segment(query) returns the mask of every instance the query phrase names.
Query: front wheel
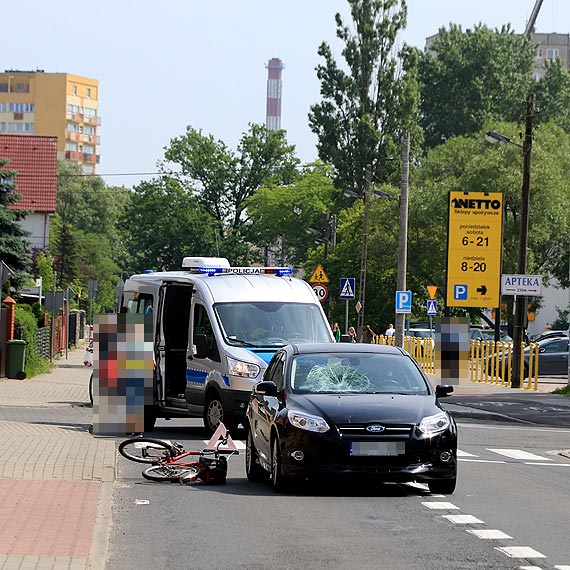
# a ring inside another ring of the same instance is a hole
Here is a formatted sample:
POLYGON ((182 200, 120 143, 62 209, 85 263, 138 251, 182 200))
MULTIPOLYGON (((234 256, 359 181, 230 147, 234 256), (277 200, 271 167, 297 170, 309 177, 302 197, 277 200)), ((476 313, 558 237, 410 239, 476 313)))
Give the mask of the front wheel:
POLYGON ((169 481, 172 482, 180 482, 182 477, 192 479, 196 478, 200 472, 200 470, 197 466, 167 465, 154 465, 142 471, 143 477, 149 480, 159 482, 169 481))
POLYGON ((431 481, 428 482, 428 486, 430 493, 434 494, 438 494, 451 495, 455 491, 456 485, 456 477, 450 479, 443 479, 431 481))
POLYGON ((282 465, 282 456, 279 444, 278 438, 275 437, 272 444, 271 465, 271 484, 274 491, 278 493, 282 493, 291 490, 293 486, 300 482, 301 480, 290 476, 284 475, 282 465))
POLYGON ((146 438, 132 438, 124 441, 120 444, 118 449, 120 454, 124 457, 134 462, 156 464, 167 455, 172 456, 176 455, 174 448, 170 443, 162 440, 146 438))
POLYGON ((204 406, 203 419, 204 425, 209 435, 212 435, 218 427, 220 423, 223 423, 227 430, 235 434, 237 427, 237 423, 232 419, 228 418, 226 413, 225 413, 221 399, 217 393, 212 393, 207 397, 205 408, 204 406))

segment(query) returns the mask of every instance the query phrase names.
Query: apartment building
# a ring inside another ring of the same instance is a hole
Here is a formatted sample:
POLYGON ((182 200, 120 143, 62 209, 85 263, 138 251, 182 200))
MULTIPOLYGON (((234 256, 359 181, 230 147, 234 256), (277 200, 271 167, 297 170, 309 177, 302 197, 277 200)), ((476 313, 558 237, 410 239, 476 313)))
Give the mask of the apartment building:
POLYGON ((57 136, 57 157, 78 164, 85 174, 94 174, 101 158, 97 152, 100 141, 98 130, 101 123, 98 108, 99 85, 97 80, 64 73, 46 73, 41 70, 31 71, 7 70, 0 74, 0 134, 57 136))

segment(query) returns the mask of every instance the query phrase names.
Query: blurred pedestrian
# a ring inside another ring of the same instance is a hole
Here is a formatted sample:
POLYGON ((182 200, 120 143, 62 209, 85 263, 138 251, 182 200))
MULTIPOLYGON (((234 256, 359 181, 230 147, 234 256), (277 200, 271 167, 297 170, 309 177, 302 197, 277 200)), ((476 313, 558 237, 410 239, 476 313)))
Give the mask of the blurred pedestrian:
POLYGON ((362 342, 367 343, 373 343, 376 336, 376 334, 371 328, 369 325, 366 325, 365 329, 362 335, 362 342))
POLYGON ((390 324, 388 328, 385 332, 385 336, 391 337, 392 336, 395 334, 395 329, 393 324, 390 324))
POLYGON ((348 330, 348 334, 350 338, 350 342, 355 343, 357 342, 357 336, 355 328, 352 325, 348 330))
POLYGON ((338 322, 334 322, 332 329, 335 339, 336 342, 340 342, 341 336, 341 332, 340 327, 338 322))

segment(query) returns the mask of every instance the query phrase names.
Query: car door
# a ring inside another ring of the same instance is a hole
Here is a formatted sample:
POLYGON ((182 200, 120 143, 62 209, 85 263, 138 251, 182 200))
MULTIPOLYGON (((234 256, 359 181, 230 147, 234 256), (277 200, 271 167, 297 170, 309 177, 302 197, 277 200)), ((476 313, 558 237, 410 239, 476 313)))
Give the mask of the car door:
POLYGON ((569 343, 568 339, 561 338, 544 343, 540 350, 539 357, 539 375, 545 376, 552 375, 563 375, 567 374, 568 368, 568 349, 569 343))
MULTIPOLYGON (((279 402, 277 397, 259 394, 254 394, 253 399, 253 405, 255 416, 253 429, 258 437, 255 443, 259 452, 263 453, 269 459, 271 455, 270 447, 271 443, 271 428, 277 412, 279 408, 279 402)), ((275 354, 270 363, 263 378, 264 381, 274 381, 278 389, 278 394, 282 391, 285 356, 281 351, 275 354)))

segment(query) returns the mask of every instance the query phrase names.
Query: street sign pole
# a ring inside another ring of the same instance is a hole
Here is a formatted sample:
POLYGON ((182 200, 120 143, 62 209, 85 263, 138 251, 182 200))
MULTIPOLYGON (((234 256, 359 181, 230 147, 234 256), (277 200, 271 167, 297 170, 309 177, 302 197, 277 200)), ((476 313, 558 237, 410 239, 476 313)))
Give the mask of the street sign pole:
POLYGON ((345 334, 348 334, 348 330, 349 324, 348 325, 349 313, 349 301, 350 300, 346 299, 345 316, 345 334))

